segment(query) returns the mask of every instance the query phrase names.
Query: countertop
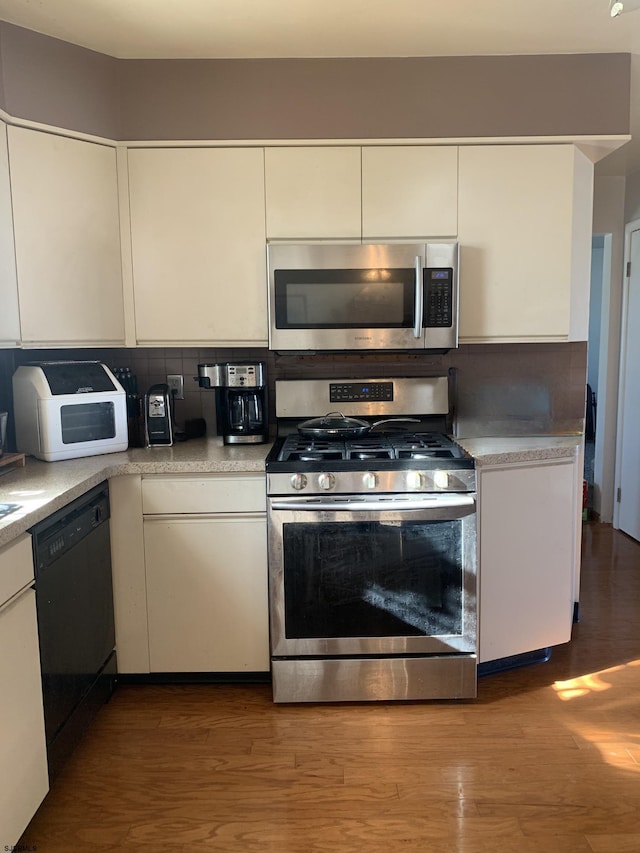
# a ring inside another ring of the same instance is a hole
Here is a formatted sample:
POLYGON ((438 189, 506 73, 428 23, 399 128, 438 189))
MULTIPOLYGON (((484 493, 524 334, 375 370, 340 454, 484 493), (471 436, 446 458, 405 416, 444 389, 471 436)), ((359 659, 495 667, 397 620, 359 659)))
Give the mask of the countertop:
POLYGON ((583 436, 576 434, 569 435, 544 435, 509 437, 456 438, 456 441, 475 459, 477 467, 505 464, 522 463, 554 459, 571 459, 582 444, 583 436))
POLYGON ((272 444, 224 446, 219 439, 195 439, 169 447, 136 448, 121 452, 54 462, 44 462, 28 456, 25 468, 13 469, 0 477, 0 503, 17 503, 22 505, 20 509, 0 519, 0 547, 7 544, 35 524, 106 479, 125 474, 204 473, 240 471, 264 473, 265 460, 272 444))
MULTIPOLYGON (((266 457, 272 444, 224 446, 219 439, 204 438, 177 444, 169 448, 141 448, 115 453, 49 463, 29 457, 24 468, 14 469, 0 477, 0 503, 19 503, 22 508, 0 519, 0 547, 7 544, 35 524, 106 479, 125 474, 208 473, 238 471, 264 473, 266 457)), ((457 439, 458 443, 475 458, 478 467, 549 459, 572 458, 582 441, 581 435, 547 436, 463 438, 457 439)))

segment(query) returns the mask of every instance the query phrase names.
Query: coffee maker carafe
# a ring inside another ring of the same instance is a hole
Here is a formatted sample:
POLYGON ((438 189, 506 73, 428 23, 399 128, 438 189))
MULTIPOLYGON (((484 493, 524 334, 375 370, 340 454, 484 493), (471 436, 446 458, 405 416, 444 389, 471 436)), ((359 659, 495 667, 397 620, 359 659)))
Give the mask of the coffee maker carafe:
POLYGON ((200 387, 215 389, 216 399, 216 421, 218 435, 222 436, 225 444, 251 443, 263 443, 268 441, 268 421, 266 372, 264 362, 256 363, 238 363, 202 364, 198 365, 198 379, 200 387))

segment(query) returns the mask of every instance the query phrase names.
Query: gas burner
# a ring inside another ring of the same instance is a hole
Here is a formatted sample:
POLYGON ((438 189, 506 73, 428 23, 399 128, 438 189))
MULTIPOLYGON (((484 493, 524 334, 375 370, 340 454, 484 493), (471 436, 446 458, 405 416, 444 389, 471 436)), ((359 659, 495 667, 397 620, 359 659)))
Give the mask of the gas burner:
POLYGON ((394 451, 384 434, 376 434, 376 436, 365 437, 361 439, 347 441, 345 445, 345 459, 355 460, 394 459, 394 451))
POLYGON ((307 450, 309 451, 295 452, 290 453, 287 458, 290 460, 310 462, 323 461, 338 460, 343 458, 343 454, 338 451, 317 451, 307 450))
POLYGON ((439 459, 450 459, 454 457, 453 451, 447 450, 436 450, 430 451, 426 450, 415 450, 410 449, 406 450, 397 450, 397 458, 402 459, 422 460, 439 459))

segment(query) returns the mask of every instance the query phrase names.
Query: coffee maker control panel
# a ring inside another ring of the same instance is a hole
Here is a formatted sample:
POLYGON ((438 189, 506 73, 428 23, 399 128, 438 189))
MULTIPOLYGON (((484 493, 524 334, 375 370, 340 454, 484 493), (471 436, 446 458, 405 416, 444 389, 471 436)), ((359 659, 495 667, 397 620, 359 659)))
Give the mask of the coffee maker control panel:
POLYGON ((238 365, 240 364, 226 364, 226 386, 235 388, 252 387, 260 387, 265 384, 264 381, 262 366, 258 364, 238 365))

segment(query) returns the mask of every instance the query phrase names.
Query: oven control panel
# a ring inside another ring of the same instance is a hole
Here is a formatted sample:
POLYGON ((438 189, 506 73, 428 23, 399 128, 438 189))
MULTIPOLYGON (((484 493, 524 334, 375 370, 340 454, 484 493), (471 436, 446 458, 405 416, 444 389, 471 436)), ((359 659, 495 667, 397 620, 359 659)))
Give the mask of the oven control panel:
POLYGON ((363 383, 355 382, 350 382, 330 383, 329 390, 331 403, 355 402, 374 402, 393 401, 393 382, 386 382, 367 382, 363 383))
POLYGON ((476 487, 475 469, 450 469, 431 470, 385 470, 304 472, 299 471, 291 473, 275 472, 268 474, 268 495, 306 494, 319 495, 329 492, 340 494, 363 495, 369 493, 384 493, 388 494, 474 492, 476 487))

